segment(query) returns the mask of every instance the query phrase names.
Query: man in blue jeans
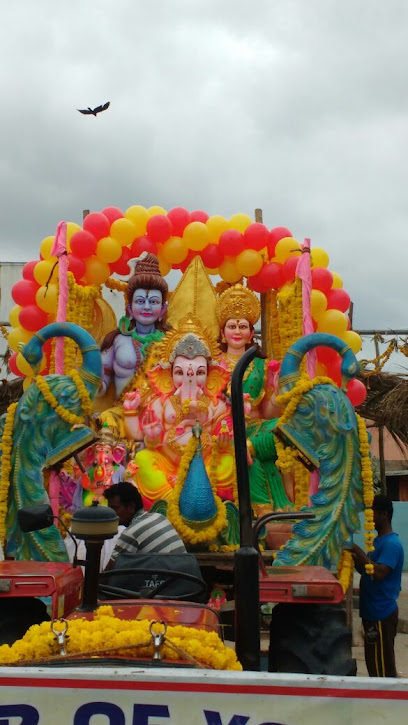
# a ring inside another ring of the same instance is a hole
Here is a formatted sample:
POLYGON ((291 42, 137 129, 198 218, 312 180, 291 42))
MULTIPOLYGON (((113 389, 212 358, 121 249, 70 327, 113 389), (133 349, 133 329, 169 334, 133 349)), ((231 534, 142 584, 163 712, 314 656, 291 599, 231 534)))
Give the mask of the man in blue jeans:
POLYGON ((397 600, 400 592, 404 553, 399 537, 392 529, 393 504, 388 496, 381 494, 374 497, 373 507, 375 528, 378 534, 374 541, 374 551, 370 553, 370 557, 355 543, 351 549, 357 570, 361 574, 360 587, 360 613, 364 629, 365 659, 369 675, 379 677, 397 677, 394 647, 394 642, 397 631, 398 617, 398 609, 397 600), (369 576, 365 571, 365 566, 368 562, 374 564, 374 572, 369 576))

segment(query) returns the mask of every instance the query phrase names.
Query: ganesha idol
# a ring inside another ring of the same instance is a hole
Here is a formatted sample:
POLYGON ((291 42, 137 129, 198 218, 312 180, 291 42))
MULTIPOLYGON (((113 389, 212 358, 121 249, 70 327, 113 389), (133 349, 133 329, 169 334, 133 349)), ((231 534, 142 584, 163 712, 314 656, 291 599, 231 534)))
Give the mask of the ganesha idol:
POLYGON ((230 407, 223 393, 229 378, 229 372, 218 363, 219 347, 215 339, 192 313, 179 322, 177 328, 166 333, 160 345, 160 362, 148 371, 149 385, 144 388, 142 395, 137 390, 126 394, 124 401, 124 418, 127 435, 140 443, 142 448, 134 457, 135 473, 134 478, 146 504, 168 499, 173 490, 181 457, 192 435, 192 430, 198 421, 202 431, 201 441, 204 461, 207 469, 215 468, 216 487, 232 490, 234 478, 233 454, 231 434, 223 423, 231 418, 230 407))
POLYGON ((116 441, 110 431, 107 427, 103 427, 99 439, 94 446, 88 447, 83 455, 83 463, 85 470, 80 477, 80 482, 83 490, 82 497, 82 505, 91 505, 96 500, 100 504, 106 504, 104 497, 104 493, 107 488, 123 479, 125 471, 124 463, 126 456, 126 446, 116 441))

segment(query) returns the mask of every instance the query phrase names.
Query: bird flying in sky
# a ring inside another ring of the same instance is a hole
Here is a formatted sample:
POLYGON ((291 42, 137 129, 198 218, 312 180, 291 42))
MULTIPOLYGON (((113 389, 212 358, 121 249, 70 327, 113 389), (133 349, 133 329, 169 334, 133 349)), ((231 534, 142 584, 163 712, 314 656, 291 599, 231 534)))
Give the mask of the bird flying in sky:
POLYGON ((89 107, 86 109, 77 109, 81 114, 88 115, 92 115, 96 117, 97 115, 98 114, 108 109, 110 105, 110 102, 107 102, 103 104, 98 106, 93 109, 89 107))

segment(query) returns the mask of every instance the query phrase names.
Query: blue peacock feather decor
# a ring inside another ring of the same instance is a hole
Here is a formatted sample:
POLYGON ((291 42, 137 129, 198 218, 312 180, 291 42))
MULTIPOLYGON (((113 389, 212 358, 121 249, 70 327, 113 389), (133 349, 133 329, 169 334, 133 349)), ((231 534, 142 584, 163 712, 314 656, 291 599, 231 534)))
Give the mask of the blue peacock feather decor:
MULTIPOLYGON (((352 405, 343 391, 333 384, 318 384, 303 395, 294 413, 288 422, 277 429, 277 433, 283 440, 298 449, 303 460, 319 469, 319 489, 311 498, 311 507, 302 507, 300 511, 313 511, 316 519, 297 522, 293 527, 292 536, 277 554, 273 566, 296 565, 320 565, 330 569, 338 564, 342 550, 352 543, 352 534, 360 529, 359 512, 364 509, 359 436, 357 419, 352 405)), ((282 363, 279 382, 281 393, 289 390, 295 385, 300 376, 299 366, 304 355, 315 347, 326 346, 334 349, 342 355, 342 376, 347 380, 358 374, 359 366, 353 352, 339 339, 331 335, 316 334, 303 337, 290 348, 282 363)))
MULTIPOLYGON (((21 507, 48 503, 48 496, 44 487, 43 468, 55 465, 90 443, 95 437, 94 432, 86 426, 71 427, 70 423, 65 422, 44 398, 38 387, 33 383, 22 396, 17 407, 14 420, 10 481, 6 522, 7 554, 18 560, 64 561, 68 560, 66 549, 62 538, 56 526, 40 531, 23 533, 18 525, 17 512, 21 507)), ((70 323, 53 323, 40 330, 23 349, 22 354, 35 370, 42 359, 42 346, 49 338, 65 336, 71 338, 78 344, 83 360, 79 373, 91 398, 95 396, 100 383, 102 366, 99 348, 90 334, 78 326, 70 323)), ((78 416, 82 416, 82 404, 76 385, 71 377, 64 375, 50 375, 45 377, 51 392, 61 406, 78 416)), ((2 435, 5 419, 3 415, 0 425, 2 435)))

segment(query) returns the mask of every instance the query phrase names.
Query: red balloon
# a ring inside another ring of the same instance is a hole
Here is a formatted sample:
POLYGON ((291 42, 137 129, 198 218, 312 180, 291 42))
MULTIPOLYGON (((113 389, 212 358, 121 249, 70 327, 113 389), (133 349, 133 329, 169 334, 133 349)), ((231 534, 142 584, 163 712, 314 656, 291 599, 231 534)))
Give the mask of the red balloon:
POLYGON ((149 252, 155 254, 157 253, 157 246, 152 240, 145 236, 142 236, 135 239, 132 243, 130 248, 131 256, 130 258, 138 257, 144 252, 149 252))
POLYGON ((27 262, 24 266, 22 272, 23 278, 26 280, 35 281, 34 279, 33 272, 34 268, 38 262, 38 260, 34 260, 34 261, 27 262))
POLYGON ((260 279, 261 272, 257 273, 259 274, 247 278, 247 284, 248 288, 255 292, 261 293, 265 291, 262 285, 261 278, 260 279))
POLYGON ((342 357, 338 356, 334 363, 331 363, 327 368, 328 377, 332 378, 336 385, 341 386, 341 371, 342 357))
POLYGON ((123 247, 121 257, 115 262, 110 265, 110 269, 111 273, 116 273, 122 275, 127 275, 130 273, 130 269, 127 263, 133 257, 139 255, 133 255, 131 249, 127 247, 123 247))
POLYGON ((299 261, 299 257, 293 257, 287 259, 282 266, 282 273, 283 283, 291 281, 295 279, 296 268, 299 261))
POLYGON ((341 311, 345 313, 349 309, 350 305, 350 296, 345 290, 341 288, 330 289, 326 294, 327 298, 327 309, 336 309, 341 311))
POLYGON ((312 288, 320 291, 327 295, 332 286, 333 282, 333 277, 331 273, 328 269, 316 267, 316 268, 311 269, 312 283, 312 288))
POLYGON ((292 232, 288 229, 284 227, 277 227, 270 230, 268 237, 267 243, 268 253, 270 257, 273 257, 275 253, 275 249, 277 242, 286 237, 293 237, 292 232))
POLYGON ((196 211, 191 212, 190 218, 190 222, 197 221, 204 223, 209 219, 209 215, 204 211, 200 210, 196 210, 196 211))
POLYGON ((219 246, 215 244, 209 244, 201 253, 201 257, 204 264, 207 268, 211 269, 215 269, 219 267, 223 260, 224 256, 219 248, 219 246))
POLYGON ((167 218, 171 221, 173 228, 173 235, 176 236, 182 237, 185 228, 192 220, 189 212, 185 208, 181 207, 176 207, 167 212, 167 218))
POLYGON ((337 352, 331 348, 327 347, 318 347, 316 351, 318 361, 325 365, 329 368, 329 367, 337 362, 340 358, 337 352))
POLYGON ((239 231, 232 229, 223 232, 220 237, 219 242, 219 246, 221 253, 225 256, 236 256, 241 253, 244 249, 244 242, 243 235, 239 231))
POLYGON ((16 361, 17 356, 18 352, 14 352, 10 357, 8 361, 8 366, 10 371, 15 375, 21 377, 26 377, 20 371, 17 366, 16 361))
POLYGON ((32 331, 36 331, 40 329, 46 325, 48 321, 48 314, 40 309, 36 304, 26 305, 20 312, 19 315, 19 321, 22 327, 28 330, 32 331))
POLYGON ((163 243, 169 239, 173 232, 173 227, 170 219, 166 216, 158 214, 150 218, 147 223, 146 230, 147 234, 152 241, 156 243, 163 243))
POLYGON ((74 256, 81 258, 86 258, 93 255, 96 251, 97 241, 96 237, 89 231, 83 230, 79 230, 73 234, 70 241, 71 251, 74 256))
POLYGON ((243 235, 245 248, 252 249, 259 251, 264 248, 268 244, 269 234, 267 227, 264 225, 258 222, 251 224, 245 230, 243 235))
POLYGON ((76 256, 72 254, 67 254, 68 264, 68 271, 72 272, 76 280, 79 281, 84 275, 86 271, 86 267, 85 262, 81 258, 76 256))
POLYGON ((34 281, 24 279, 20 280, 13 285, 11 293, 13 299, 16 304, 23 307, 29 305, 35 304, 36 302, 35 298, 37 290, 39 289, 39 285, 34 281))
POLYGON ((363 382, 355 378, 350 380, 346 387, 347 387, 347 396, 354 407, 361 405, 365 400, 367 395, 367 391, 365 386, 363 382))
POLYGON ((283 265, 276 263, 269 263, 263 267, 259 274, 261 287, 262 287, 261 291, 267 291, 271 289, 277 289, 283 285, 283 265))
MULTIPOLYGON (((83 229, 88 232, 94 235, 95 239, 98 241, 103 238, 110 235, 109 234, 111 224, 108 218, 102 213, 97 212, 93 212, 88 215, 84 218, 83 225, 83 229)), ((72 238, 71 240, 71 249, 72 247, 72 238)), ((86 256, 84 255, 77 255, 80 256, 86 256)))
POLYGON ((115 221, 120 218, 123 218, 124 216, 122 212, 119 208, 113 206, 109 206, 102 210, 102 214, 107 218, 111 225, 114 221, 115 221))

